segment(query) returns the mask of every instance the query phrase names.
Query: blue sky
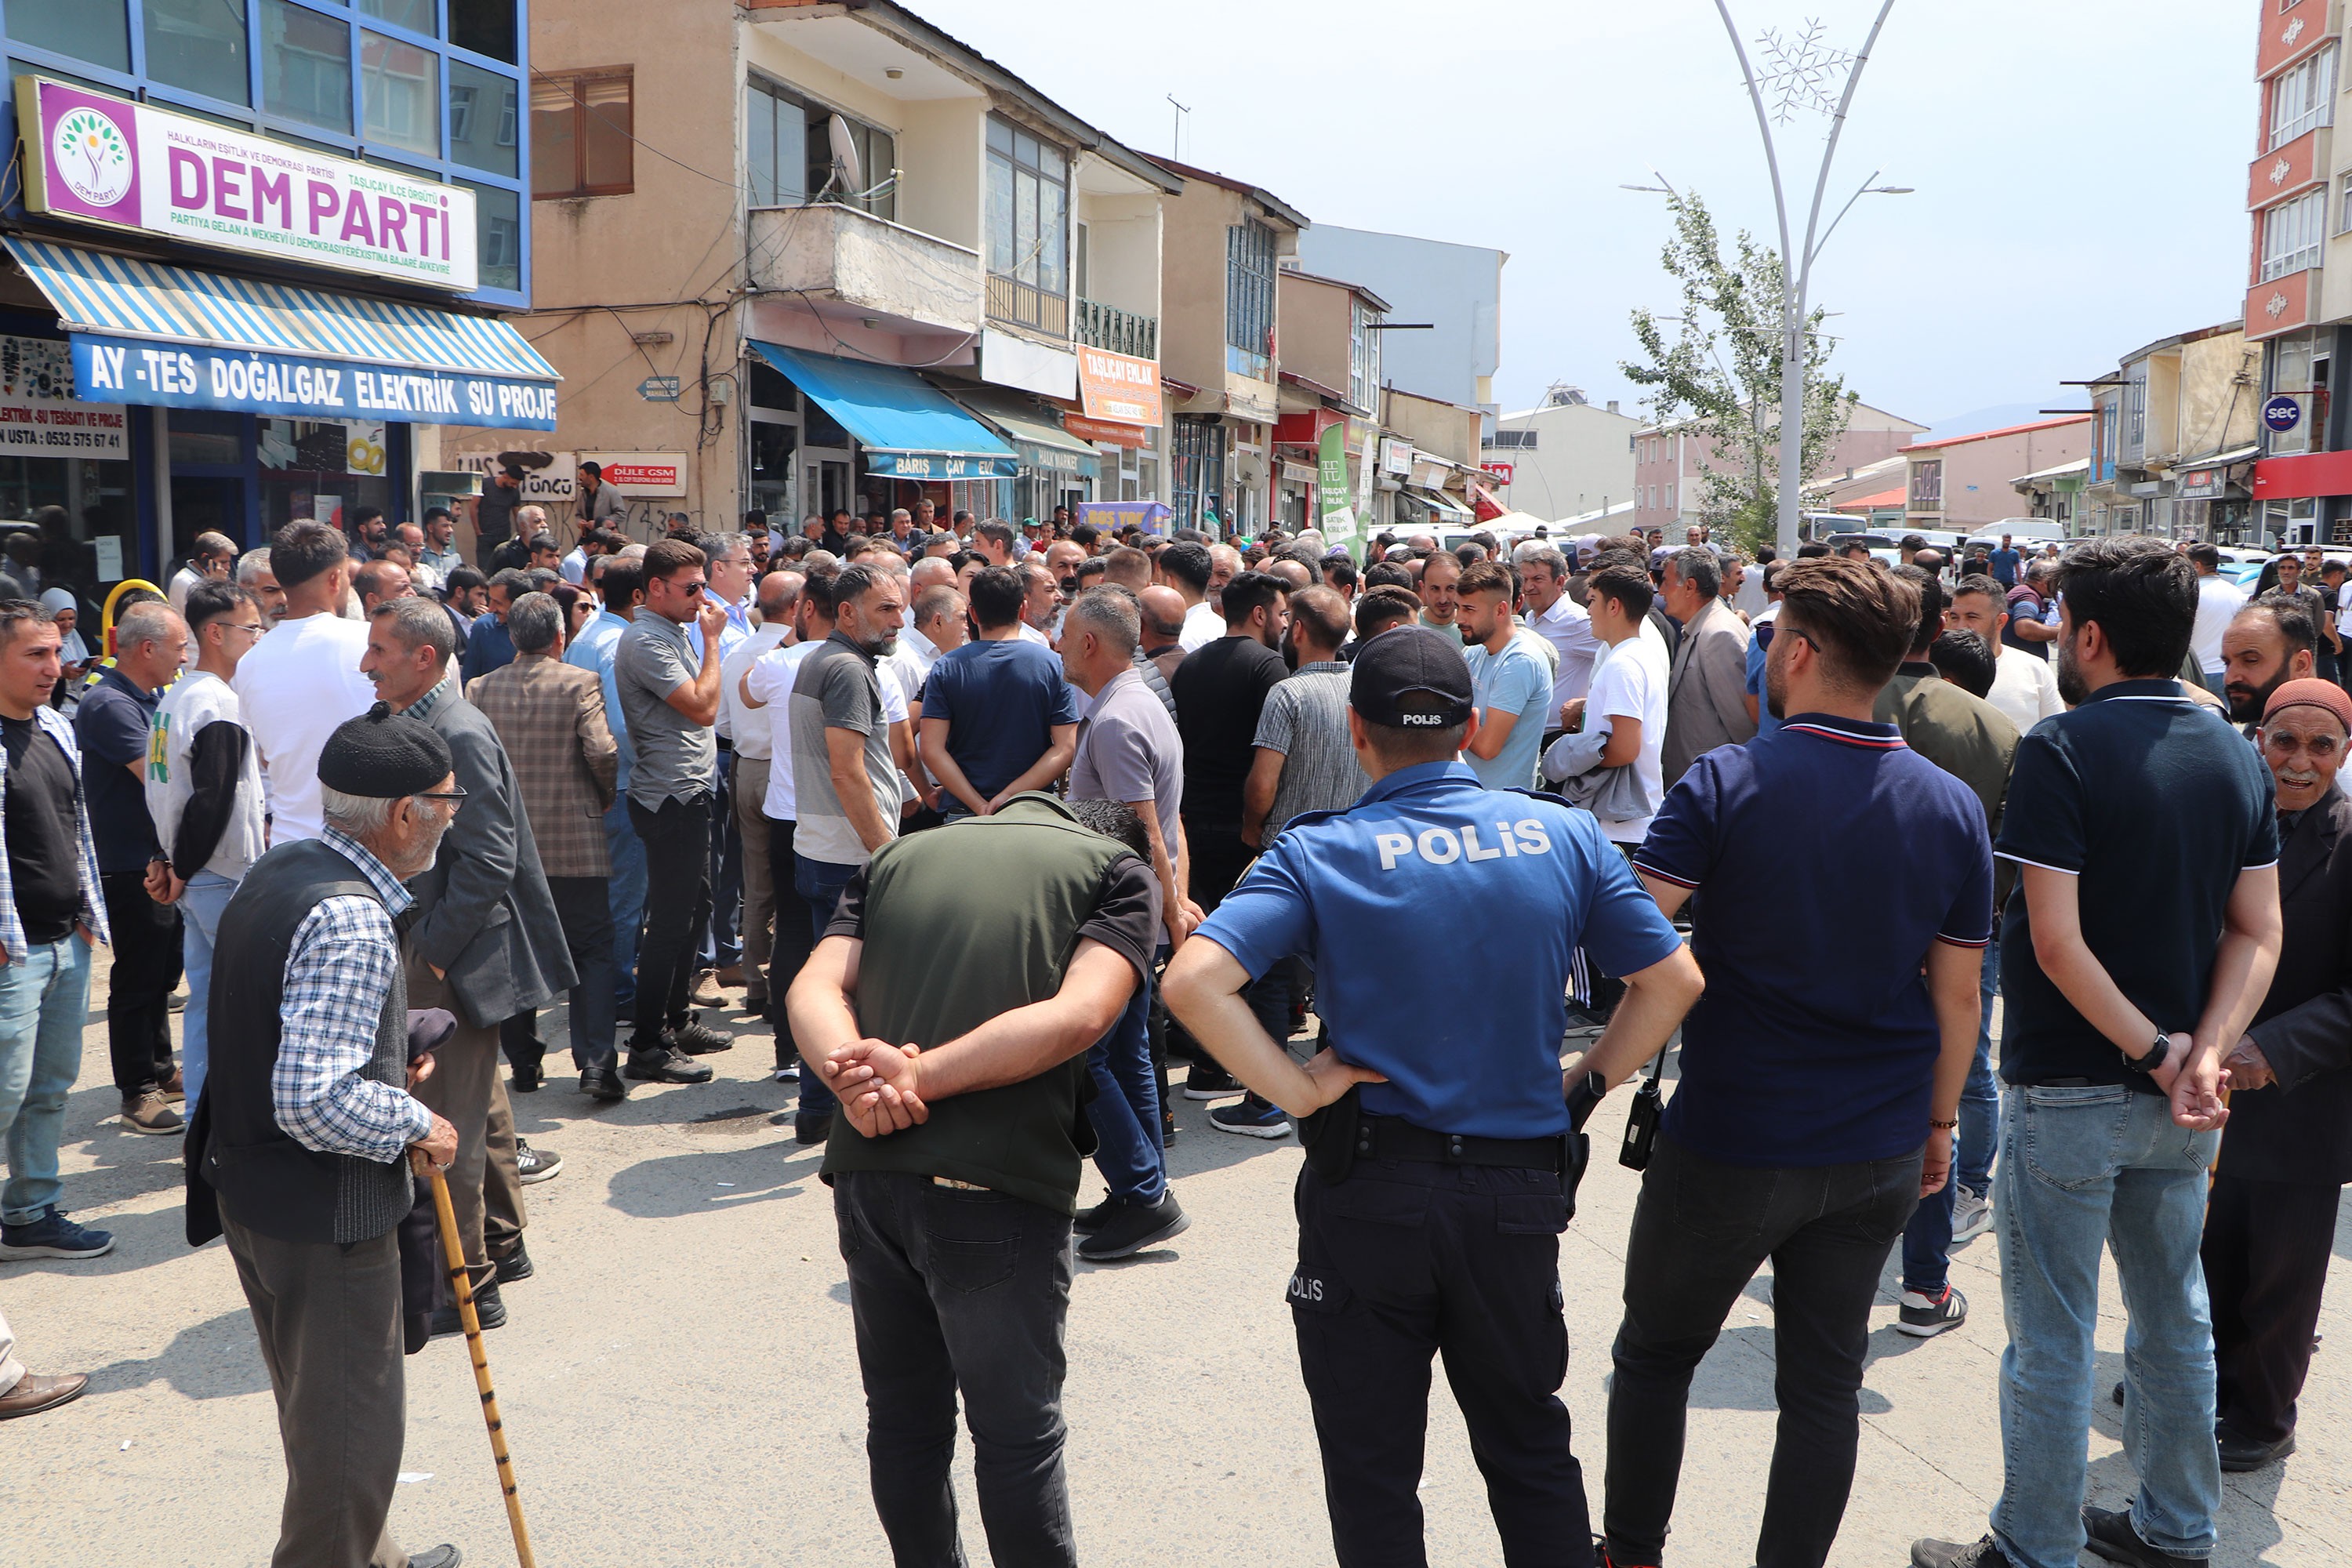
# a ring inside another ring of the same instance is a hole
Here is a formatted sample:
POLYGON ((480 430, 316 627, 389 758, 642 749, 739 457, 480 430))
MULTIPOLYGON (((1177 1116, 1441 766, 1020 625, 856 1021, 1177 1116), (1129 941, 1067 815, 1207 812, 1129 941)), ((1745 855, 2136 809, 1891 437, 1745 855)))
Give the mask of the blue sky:
MULTIPOLYGON (((1506 249, 1500 401, 1525 407, 1554 379, 1582 384, 1596 400, 1633 397, 1616 367, 1632 347, 1626 315, 1636 304, 1671 310, 1674 295, 1656 261, 1666 226, 1661 199, 1618 189, 1658 171, 1706 197, 1723 227, 1773 232, 1772 205, 1751 111, 1712 0, 1479 0, 1446 8, 1394 0, 1190 0, 1178 9, 1125 0, 910 0, 916 10, 1111 133, 1151 153, 1171 151, 1171 93, 1191 107, 1183 158, 1261 184, 1317 220, 1449 238, 1506 249)), ((1927 423, 1973 411, 2080 405, 2060 381, 2095 376, 2140 343, 2237 316, 2246 283, 2245 168, 2254 154, 2256 0, 1898 0, 1861 85, 1832 184, 1833 209, 1875 168, 1917 195, 1864 198, 1815 270, 1843 343, 1836 362, 1865 400, 1927 423)), ((1832 43, 1856 47, 1877 7, 1871 0, 1733 0, 1745 37, 1820 16, 1832 43)), ((1815 163, 1827 120, 1803 117, 1780 131, 1789 163, 1815 163)))

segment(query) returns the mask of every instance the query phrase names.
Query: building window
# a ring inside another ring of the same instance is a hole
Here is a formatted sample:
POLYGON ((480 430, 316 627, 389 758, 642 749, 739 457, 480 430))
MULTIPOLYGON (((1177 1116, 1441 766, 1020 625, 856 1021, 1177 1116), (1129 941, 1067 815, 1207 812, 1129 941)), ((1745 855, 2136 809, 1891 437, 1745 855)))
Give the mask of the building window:
POLYGON ((1497 429, 1489 445, 1499 449, 1534 450, 1538 447, 1538 432, 1534 429, 1497 429))
POLYGON ((1669 512, 1675 510, 1675 486, 1670 481, 1664 488, 1664 509, 1669 512))
POLYGON ((365 15, 428 37, 436 36, 436 0, 360 0, 360 10, 365 15))
POLYGON ((2326 193, 2323 190, 2311 192, 2270 209, 2263 215, 2263 237, 2261 279, 2265 282, 2318 264, 2326 215, 2326 193))
POLYGON ((518 85, 515 79, 454 58, 448 62, 448 132, 451 161, 511 176, 518 173, 518 85))
POLYGON ((245 0, 143 0, 143 20, 148 72, 155 80, 230 103, 249 104, 250 96, 247 68, 247 15, 245 0))
POLYGON ((362 137, 370 142, 437 159, 440 153, 438 56, 425 49, 372 31, 362 31, 361 72, 364 112, 362 137))
POLYGON ((1941 459, 1915 461, 1911 472, 1909 510, 1924 512, 1938 512, 1942 511, 1941 459))
POLYGON ((805 199, 808 156, 807 109, 804 103, 782 89, 754 76, 746 84, 748 204, 753 207, 798 205, 805 199))
POLYGON ((753 207, 798 205, 814 200, 856 207, 887 220, 895 220, 895 137, 891 132, 843 115, 756 76, 746 80, 747 203, 753 207), (832 122, 839 120, 857 165, 853 181, 849 171, 836 165, 832 122))
POLYGON ((1266 224, 1252 221, 1228 227, 1227 356, 1229 372, 1269 380, 1275 337, 1276 306, 1275 234, 1266 224))
POLYGON ((518 6, 515 0, 447 0, 448 42, 478 55, 511 64, 519 59, 518 6))
POLYGON ((264 0, 262 17, 263 108, 268 114, 347 134, 352 131, 352 80, 351 30, 347 23, 283 0, 264 0))
POLYGON ((2145 453, 2147 392, 2147 367, 2144 361, 2132 366, 2124 384, 2122 399, 2122 456, 2127 463, 2137 463, 2145 453))
POLYGON ((24 3, 7 7, 7 31, 10 41, 45 49, 119 71, 129 71, 129 30, 125 0, 73 0, 24 3))
POLYGON ((532 86, 532 195, 541 199, 627 194, 633 190, 633 68, 625 67, 575 73, 539 76, 532 86))
POLYGON ((2271 146, 2273 150, 2317 127, 2330 124, 2336 49, 2330 45, 2275 78, 2271 86, 2271 146))
POLYGON ((987 314, 992 318, 1064 337, 1068 332, 1068 159, 1062 150, 992 114, 988 120, 987 261, 987 314))
POLYGON ((1349 401, 1361 410, 1375 411, 1381 381, 1381 338, 1374 313, 1359 300, 1351 301, 1351 330, 1349 356, 1350 384, 1349 401))

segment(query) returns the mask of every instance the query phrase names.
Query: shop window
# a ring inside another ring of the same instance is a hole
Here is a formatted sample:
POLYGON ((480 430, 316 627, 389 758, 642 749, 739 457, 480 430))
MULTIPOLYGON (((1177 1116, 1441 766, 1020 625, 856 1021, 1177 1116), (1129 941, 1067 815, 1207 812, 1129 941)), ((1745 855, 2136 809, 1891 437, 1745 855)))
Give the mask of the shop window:
POLYGON ((263 0, 262 25, 263 74, 263 107, 267 113, 346 134, 352 130, 352 66, 349 25, 285 0, 263 0))
POLYGON ((171 467, 208 466, 240 466, 245 460, 245 429, 247 417, 240 414, 205 410, 173 408, 166 414, 168 458, 171 467))
POLYGON ((360 0, 359 9, 365 15, 428 37, 436 36, 436 0, 360 0))
POLYGON ((7 30, 12 42, 45 49, 120 71, 129 70, 129 31, 125 0, 22 0, 7 8, 7 30))
POLYGON ((380 422, 320 422, 265 417, 257 421, 262 526, 267 533, 295 521, 312 519, 341 528, 361 505, 391 510, 394 491, 387 469, 386 426, 380 422))
POLYGON ((142 10, 147 68, 152 79, 227 102, 250 103, 246 0, 144 0, 142 10))
POLYGON ((435 158, 440 155, 438 56, 424 48, 373 32, 362 32, 361 65, 365 141, 435 158))
POLYGON ((988 121, 987 260, 987 314, 992 318, 1059 336, 1067 334, 1068 161, 1062 150, 993 115, 988 121))
POLYGON ((478 289, 520 292, 522 286, 520 195, 516 191, 460 181, 477 198, 477 229, 478 289))
POLYGON ((519 84, 514 79, 454 58, 449 60, 448 116, 449 156, 456 163, 511 176, 519 174, 519 84))
POLYGON ((633 191, 633 68, 623 68, 537 78, 532 88, 531 109, 533 133, 532 180, 534 197, 543 199, 625 194, 633 191))
POLYGON ((519 61, 518 5, 515 0, 447 0, 449 43, 481 56, 512 64, 519 61))

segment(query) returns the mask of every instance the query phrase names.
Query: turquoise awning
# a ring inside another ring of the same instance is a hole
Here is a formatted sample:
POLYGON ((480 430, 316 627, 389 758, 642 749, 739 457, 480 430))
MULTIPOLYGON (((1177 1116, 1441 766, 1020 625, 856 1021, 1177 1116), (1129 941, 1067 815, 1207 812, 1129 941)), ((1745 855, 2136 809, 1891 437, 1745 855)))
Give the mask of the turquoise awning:
POLYGON ((911 479, 1013 479, 1019 464, 1014 449, 939 391, 905 368, 811 354, 754 339, 750 347, 824 410, 865 447, 867 471, 911 479))
POLYGON ((11 258, 57 310, 72 342, 77 397, 84 401, 218 408, 320 418, 352 417, 538 429, 554 428, 557 372, 505 321, 142 260, 108 252, 11 236, 0 239, 11 258))

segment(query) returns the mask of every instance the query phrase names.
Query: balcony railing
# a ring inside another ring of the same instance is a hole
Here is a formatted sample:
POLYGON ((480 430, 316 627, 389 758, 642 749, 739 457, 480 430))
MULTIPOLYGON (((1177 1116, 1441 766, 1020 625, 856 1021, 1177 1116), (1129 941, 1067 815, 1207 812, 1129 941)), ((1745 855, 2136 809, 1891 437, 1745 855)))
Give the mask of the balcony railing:
POLYGON ((1066 338, 1069 335, 1069 302, 1066 295, 1048 293, 1012 277, 992 272, 986 277, 986 315, 990 320, 1028 328, 1054 337, 1066 338))
POLYGON ((752 209, 749 215, 752 282, 762 290, 798 293, 834 300, 889 321, 963 332, 978 331, 982 303, 979 256, 972 250, 839 204, 816 204, 803 206, 752 209))
POLYGON ((1157 318, 1145 316, 1080 298, 1076 302, 1076 340, 1087 346, 1156 361, 1157 318))

